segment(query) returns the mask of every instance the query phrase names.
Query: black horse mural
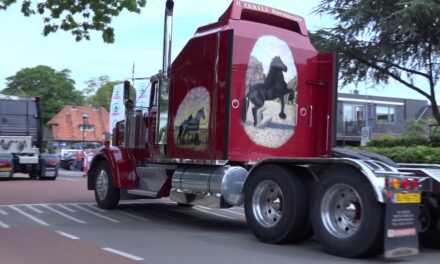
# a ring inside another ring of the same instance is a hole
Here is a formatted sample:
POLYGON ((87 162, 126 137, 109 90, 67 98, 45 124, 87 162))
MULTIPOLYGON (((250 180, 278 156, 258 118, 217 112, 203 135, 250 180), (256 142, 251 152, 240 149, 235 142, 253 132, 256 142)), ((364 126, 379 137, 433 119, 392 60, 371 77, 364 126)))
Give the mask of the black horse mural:
POLYGON ((194 117, 191 115, 185 120, 182 123, 179 127, 178 138, 177 136, 178 142, 178 144, 183 144, 181 145, 190 144, 196 144, 196 146, 199 142, 199 137, 198 133, 201 119, 205 120, 205 114, 203 106, 196 114, 194 117))
POLYGON ((263 83, 254 84, 250 86, 248 91, 243 101, 243 107, 241 113, 241 118, 243 122, 246 122, 246 117, 249 105, 249 101, 253 103, 254 107, 252 109, 253 118, 254 120, 253 125, 257 126, 258 122, 262 117, 258 117, 257 114, 258 109, 262 108, 266 100, 270 100, 279 99, 281 104, 281 110, 278 116, 282 119, 286 119, 286 115, 284 111, 285 103, 284 98, 286 94, 289 94, 288 100, 291 101, 294 99, 294 92, 292 89, 288 89, 287 84, 284 79, 283 71, 285 73, 288 69, 286 65, 282 61, 280 56, 277 56, 272 59, 268 73, 266 78, 263 83))

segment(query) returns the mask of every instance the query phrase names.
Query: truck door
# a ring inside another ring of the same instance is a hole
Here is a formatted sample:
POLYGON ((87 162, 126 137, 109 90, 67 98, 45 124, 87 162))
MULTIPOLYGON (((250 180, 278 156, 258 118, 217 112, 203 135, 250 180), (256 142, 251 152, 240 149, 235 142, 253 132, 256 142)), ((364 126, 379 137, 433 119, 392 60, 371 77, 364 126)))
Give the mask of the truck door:
MULTIPOLYGON (((307 114, 308 124, 306 127, 309 131, 308 142, 312 145, 313 151, 316 156, 323 156, 330 155, 334 135, 333 130, 335 127, 333 110, 336 105, 335 101, 337 89, 336 84, 337 78, 336 63, 336 55, 333 53, 320 53, 315 57, 308 61, 308 67, 312 68, 313 76, 310 76, 306 81, 308 91, 308 95, 310 102, 306 110, 307 114)), ((305 110, 301 109, 300 112, 305 110)))

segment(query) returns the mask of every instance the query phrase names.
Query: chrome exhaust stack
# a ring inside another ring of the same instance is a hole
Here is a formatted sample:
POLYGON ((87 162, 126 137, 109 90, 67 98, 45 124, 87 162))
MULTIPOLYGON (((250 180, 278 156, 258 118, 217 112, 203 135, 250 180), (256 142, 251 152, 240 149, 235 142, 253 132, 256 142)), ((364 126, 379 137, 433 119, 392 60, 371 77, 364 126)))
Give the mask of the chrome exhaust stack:
POLYGON ((171 57, 172 35, 173 12, 174 5, 174 1, 172 0, 167 0, 166 4, 164 22, 164 33, 163 54, 163 66, 162 68, 165 79, 170 77, 171 57))
POLYGON ((167 0, 166 4, 164 20, 164 32, 163 55, 163 64, 162 69, 161 76, 159 80, 159 89, 155 92, 157 93, 158 103, 157 107, 158 111, 156 122, 156 134, 155 143, 162 146, 161 149, 161 153, 165 155, 165 147, 164 147, 167 143, 168 138, 167 134, 168 122, 169 91, 170 87, 171 67, 171 55, 172 33, 172 23, 174 3, 173 0, 167 0))

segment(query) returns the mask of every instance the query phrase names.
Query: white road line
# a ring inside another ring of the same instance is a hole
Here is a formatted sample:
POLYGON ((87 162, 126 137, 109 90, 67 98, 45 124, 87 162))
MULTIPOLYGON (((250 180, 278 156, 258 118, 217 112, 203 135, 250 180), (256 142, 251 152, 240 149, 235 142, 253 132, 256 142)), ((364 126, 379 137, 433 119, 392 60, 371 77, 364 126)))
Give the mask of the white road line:
POLYGON ((93 209, 97 211, 105 213, 106 212, 108 211, 106 210, 102 210, 104 209, 99 208, 94 204, 84 204, 84 205, 93 209))
POLYGON ((66 233, 62 231, 56 231, 57 233, 61 235, 71 239, 76 240, 80 239, 80 238, 70 234, 66 233))
POLYGON ((73 217, 62 212, 47 205, 40 205, 43 207, 53 212, 58 214, 75 222, 82 224, 86 224, 86 222, 77 218, 73 217))
POLYGON ((3 228, 10 228, 10 226, 5 223, 1 221, 0 222, 0 227, 3 228))
POLYGON ((220 214, 210 211, 197 207, 194 207, 194 209, 200 211, 210 214, 218 216, 229 219, 235 219, 235 218, 227 216, 220 214))
POLYGON ((65 205, 61 204, 57 204, 58 207, 62 208, 67 211, 74 213, 77 212, 75 210, 70 208, 65 205))
POLYGON ((212 210, 212 208, 207 207, 198 205, 195 207, 201 208, 207 210, 212 210))
POLYGON ((104 248, 102 248, 102 249, 112 253, 117 254, 124 257, 129 258, 136 261, 141 261, 145 259, 131 254, 130 254, 114 249, 107 247, 104 248))
POLYGON ((78 182, 82 181, 82 179, 70 178, 57 178, 60 180, 71 181, 78 182))
POLYGON ((228 209, 224 209, 225 211, 235 214, 242 216, 246 216, 244 215, 246 214, 238 212, 228 209))
POLYGON ((31 205, 26 205, 24 206, 35 212, 36 213, 42 214, 43 212, 40 210, 36 208, 31 205))
POLYGON ((9 205, 9 208, 16 211, 26 217, 40 224, 41 225, 45 226, 49 226, 49 224, 45 222, 44 221, 37 218, 32 215, 25 212, 18 208, 13 205, 9 205))
POLYGON ((4 215, 8 215, 8 212, 5 211, 0 209, 0 214, 4 215))
POLYGON ((140 217, 136 215, 129 213, 119 210, 117 210, 115 211, 119 213, 135 219, 146 222, 151 222, 151 220, 147 218, 140 217))
POLYGON ((82 207, 78 204, 72 204, 72 206, 96 216, 107 220, 111 222, 118 223, 120 223, 121 222, 117 220, 103 215, 99 214, 88 209, 82 207))

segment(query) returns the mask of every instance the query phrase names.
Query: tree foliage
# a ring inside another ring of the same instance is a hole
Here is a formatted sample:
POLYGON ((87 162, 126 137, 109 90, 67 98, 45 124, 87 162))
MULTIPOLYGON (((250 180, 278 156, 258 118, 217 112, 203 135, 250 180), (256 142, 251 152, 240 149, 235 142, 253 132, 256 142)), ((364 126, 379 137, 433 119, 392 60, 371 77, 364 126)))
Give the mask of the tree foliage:
MULTIPOLYGON (((140 8, 146 6, 146 0, 51 0, 43 1, 21 0, 21 11, 25 16, 29 16, 38 14, 42 16, 44 22, 43 35, 46 36, 59 30, 70 31, 77 41, 84 39, 90 40, 90 31, 94 30, 102 33, 103 40, 107 43, 114 43, 114 29, 110 26, 113 17, 118 16, 122 11, 126 10, 130 12, 140 13, 140 8)), ((0 10, 6 10, 18 0, 2 0, 0 3, 0 10)))
POLYGON ((73 105, 71 104, 82 105, 84 102, 84 98, 80 92, 76 90, 74 86, 75 82, 69 77, 70 71, 66 69, 59 72, 47 66, 42 65, 32 68, 25 68, 21 70, 14 75, 7 78, 7 86, 0 93, 12 95, 31 96, 37 96, 41 98, 42 104, 43 119, 45 123, 56 114, 66 105, 73 105))
POLYGON ((436 98, 436 86, 439 80, 440 72, 440 0, 388 0, 384 1, 368 0, 322 0, 314 12, 332 16, 336 21, 336 27, 319 30, 312 35, 312 41, 319 50, 333 50, 340 53, 340 77, 344 85, 350 83, 371 80, 376 84, 381 83, 387 84, 389 80, 393 79, 426 97, 433 107, 433 115, 440 125, 440 115, 436 98))
POLYGON ((83 93, 86 97, 86 103, 93 106, 99 107, 99 106, 103 107, 109 111, 110 111, 110 105, 113 89, 115 85, 121 83, 120 81, 110 81, 110 78, 107 76, 102 76, 86 81, 86 88, 84 88, 83 93))

